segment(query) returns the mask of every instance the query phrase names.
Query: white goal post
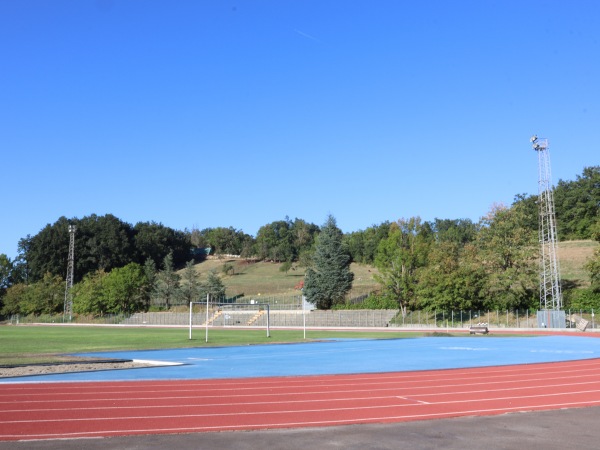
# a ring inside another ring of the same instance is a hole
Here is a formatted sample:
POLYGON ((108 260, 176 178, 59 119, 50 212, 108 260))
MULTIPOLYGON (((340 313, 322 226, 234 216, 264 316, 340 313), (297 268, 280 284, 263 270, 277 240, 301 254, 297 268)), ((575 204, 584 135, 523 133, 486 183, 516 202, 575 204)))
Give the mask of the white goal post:
MULTIPOLYGON (((194 317, 198 318, 199 314, 194 314, 193 309, 195 305, 203 306, 205 309, 204 328, 205 326, 205 341, 208 342, 208 332, 209 326, 213 327, 217 321, 222 322, 219 326, 225 327, 229 325, 238 326, 254 326, 249 323, 242 325, 241 320, 231 320, 231 317, 238 317, 243 316, 247 318, 249 312, 254 312, 254 319, 266 313, 266 329, 267 337, 270 337, 270 305, 267 303, 229 303, 211 302, 208 294, 206 302, 190 302, 189 307, 189 339, 192 340, 192 333, 194 325, 194 317)), ((264 321, 264 317, 261 317, 261 321, 264 321)))

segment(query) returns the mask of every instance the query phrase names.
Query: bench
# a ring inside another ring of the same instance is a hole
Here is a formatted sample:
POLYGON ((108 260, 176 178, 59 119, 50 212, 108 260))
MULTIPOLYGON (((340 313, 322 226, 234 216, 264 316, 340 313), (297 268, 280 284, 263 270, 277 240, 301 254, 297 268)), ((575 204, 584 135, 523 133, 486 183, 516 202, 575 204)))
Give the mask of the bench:
POLYGON ((469 330, 470 334, 488 334, 489 330, 487 324, 477 324, 479 325, 474 325, 470 326, 469 330))

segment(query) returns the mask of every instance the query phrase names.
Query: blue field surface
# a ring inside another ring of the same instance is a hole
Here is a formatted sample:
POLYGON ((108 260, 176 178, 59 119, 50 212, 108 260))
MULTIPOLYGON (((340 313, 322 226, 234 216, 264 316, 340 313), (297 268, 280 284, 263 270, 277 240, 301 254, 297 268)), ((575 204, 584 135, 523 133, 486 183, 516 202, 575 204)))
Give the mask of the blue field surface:
POLYGON ((433 337, 394 339, 347 339, 291 344, 258 345, 181 349, 85 353, 78 356, 159 361, 178 365, 144 368, 43 375, 1 379, 0 383, 15 382, 156 380, 179 380, 341 374, 394 372, 538 363, 600 358, 600 339, 574 336, 495 337, 433 337))

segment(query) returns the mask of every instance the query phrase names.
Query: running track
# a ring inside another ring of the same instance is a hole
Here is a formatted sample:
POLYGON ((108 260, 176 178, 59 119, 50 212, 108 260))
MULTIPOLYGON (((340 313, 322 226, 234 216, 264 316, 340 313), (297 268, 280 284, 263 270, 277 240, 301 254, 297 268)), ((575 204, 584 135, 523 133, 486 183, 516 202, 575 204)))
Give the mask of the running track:
POLYGON ((371 374, 205 380, 103 382, 83 383, 29 383, 0 385, 0 440, 54 439, 149 434, 159 434, 283 428, 315 427, 369 423, 386 423, 466 416, 494 415, 515 412, 584 407, 600 405, 600 358, 576 361, 510 366, 371 374))

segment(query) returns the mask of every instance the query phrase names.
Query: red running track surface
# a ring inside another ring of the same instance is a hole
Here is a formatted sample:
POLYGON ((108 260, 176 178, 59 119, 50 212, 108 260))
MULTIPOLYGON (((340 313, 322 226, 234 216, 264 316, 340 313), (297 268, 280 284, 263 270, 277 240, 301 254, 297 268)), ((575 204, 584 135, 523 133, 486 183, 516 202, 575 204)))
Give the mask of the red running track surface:
POLYGON ((467 416, 476 416, 600 405, 600 359, 526 365, 432 371, 322 376, 181 381, 0 384, 0 441, 117 436, 121 435, 156 434, 333 426, 366 423, 385 423, 467 416))

